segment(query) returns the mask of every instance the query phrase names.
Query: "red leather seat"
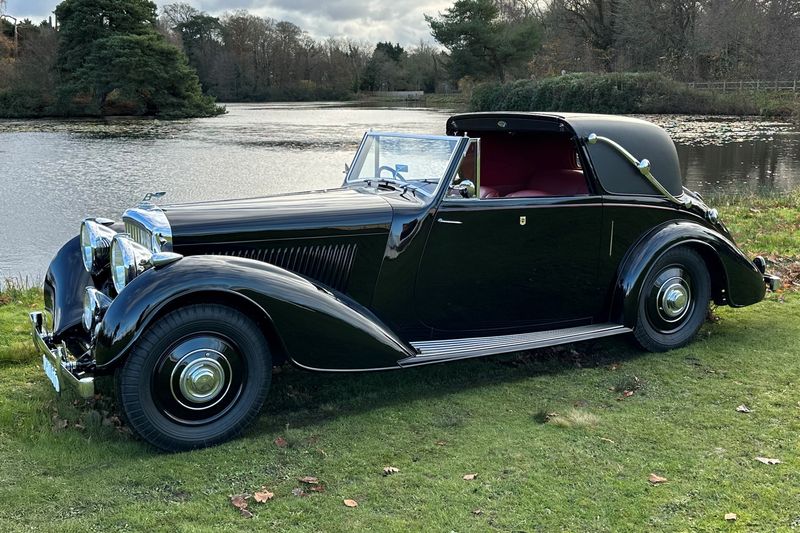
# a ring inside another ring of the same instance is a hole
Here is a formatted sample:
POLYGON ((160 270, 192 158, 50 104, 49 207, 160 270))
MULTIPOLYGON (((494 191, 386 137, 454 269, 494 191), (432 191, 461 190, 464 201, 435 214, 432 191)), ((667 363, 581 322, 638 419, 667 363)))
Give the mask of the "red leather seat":
POLYGON ((498 198, 501 196, 497 190, 491 187, 485 186, 480 186, 480 198, 484 199, 485 198, 498 198))
POLYGON ((588 194, 588 189, 584 175, 581 170, 567 169, 560 169, 547 172, 530 180, 527 188, 507 194, 506 197, 531 197, 554 196, 569 196, 584 195, 588 194))
POLYGON ((540 190, 528 189, 522 189, 524 190, 515 191, 510 193, 505 196, 506 198, 517 197, 540 197, 553 196, 555 195, 540 190))

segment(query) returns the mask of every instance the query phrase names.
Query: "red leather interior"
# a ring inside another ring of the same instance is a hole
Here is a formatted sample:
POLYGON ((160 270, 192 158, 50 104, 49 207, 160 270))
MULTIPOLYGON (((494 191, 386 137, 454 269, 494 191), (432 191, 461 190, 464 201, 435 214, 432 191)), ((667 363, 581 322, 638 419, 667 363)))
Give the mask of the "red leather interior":
POLYGON ((499 192, 494 188, 482 185, 480 187, 480 198, 496 198, 500 197, 499 192))
POLYGON ((588 195, 588 189, 583 172, 578 166, 575 146, 567 134, 525 134, 491 133, 481 133, 481 157, 480 198, 562 196, 588 195))

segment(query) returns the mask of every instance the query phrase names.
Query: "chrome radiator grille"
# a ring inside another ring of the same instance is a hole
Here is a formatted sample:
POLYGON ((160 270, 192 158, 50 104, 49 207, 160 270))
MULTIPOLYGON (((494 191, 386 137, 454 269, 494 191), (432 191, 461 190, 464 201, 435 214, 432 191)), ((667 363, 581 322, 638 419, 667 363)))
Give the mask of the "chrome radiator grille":
POLYGON ((152 235, 150 231, 135 223, 127 220, 125 222, 125 229, 134 241, 144 246, 149 250, 152 250, 152 235))
POLYGON ((357 245, 353 243, 347 244, 338 244, 280 247, 257 249, 243 249, 219 252, 213 254, 241 257, 266 262, 274 265, 311 278, 337 290, 344 291, 347 286, 357 249, 357 245))

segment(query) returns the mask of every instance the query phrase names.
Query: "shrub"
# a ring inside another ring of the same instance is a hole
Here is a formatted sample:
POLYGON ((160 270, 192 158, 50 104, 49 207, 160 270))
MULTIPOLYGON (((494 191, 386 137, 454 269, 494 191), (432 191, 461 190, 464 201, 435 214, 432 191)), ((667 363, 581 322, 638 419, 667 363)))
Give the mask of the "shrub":
POLYGON ((510 111, 537 111, 589 112, 623 114, 640 113, 691 113, 714 114, 757 114, 767 109, 776 109, 785 114, 787 109, 798 109, 795 100, 795 107, 758 105, 753 97, 743 98, 741 94, 719 94, 690 88, 684 84, 655 73, 617 73, 605 74, 579 73, 535 80, 524 80, 500 84, 494 83, 478 85, 473 92, 470 104, 475 111, 505 110, 510 111))

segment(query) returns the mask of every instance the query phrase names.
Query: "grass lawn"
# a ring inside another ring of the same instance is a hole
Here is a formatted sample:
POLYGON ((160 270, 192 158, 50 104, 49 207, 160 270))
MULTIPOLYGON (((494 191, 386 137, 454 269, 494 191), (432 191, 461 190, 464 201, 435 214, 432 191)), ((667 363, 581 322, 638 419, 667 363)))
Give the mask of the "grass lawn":
MULTIPOLYGON (((556 531, 728 530, 765 531, 800 529, 800 298, 789 279, 785 289, 757 305, 742 309, 718 308, 693 345, 665 354, 643 354, 621 337, 554 349, 395 372, 354 375, 312 374, 288 367, 275 376, 268 402, 259 420, 242 438, 216 448, 172 455, 159 453, 130 437, 103 401, 83 402, 66 395, 56 400, 28 340, 26 312, 41 305, 37 291, 13 291, 0 295, 0 530, 121 530, 440 531, 556 531), (230 504, 231 495, 260 491, 263 485, 275 498, 262 504, 249 499, 250 519, 230 504), (321 493, 297 479, 305 476, 318 477, 321 493), (778 458, 781 464, 762 464, 755 457, 778 458), (668 480, 657 485, 648 481, 651 473, 668 480), (390 476, 381 475, 387 465, 400 470, 390 476), (345 498, 359 502, 355 509, 344 506, 345 498), (736 521, 725 521, 725 513, 736 513, 736 521)), ((795 199, 731 200, 720 211, 749 253, 763 252, 791 277, 800 256, 800 210, 795 199)))

